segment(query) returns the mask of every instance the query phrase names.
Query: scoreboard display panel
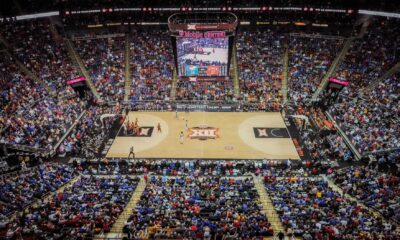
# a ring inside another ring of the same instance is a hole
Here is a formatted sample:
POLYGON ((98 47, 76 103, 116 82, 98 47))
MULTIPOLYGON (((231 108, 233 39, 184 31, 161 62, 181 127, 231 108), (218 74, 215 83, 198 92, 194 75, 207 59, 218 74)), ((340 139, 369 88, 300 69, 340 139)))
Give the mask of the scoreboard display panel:
POLYGON ((212 77, 221 76, 227 76, 228 74, 229 39, 229 38, 225 36, 225 32, 189 32, 180 32, 176 40, 178 71, 178 76, 208 76, 212 77))

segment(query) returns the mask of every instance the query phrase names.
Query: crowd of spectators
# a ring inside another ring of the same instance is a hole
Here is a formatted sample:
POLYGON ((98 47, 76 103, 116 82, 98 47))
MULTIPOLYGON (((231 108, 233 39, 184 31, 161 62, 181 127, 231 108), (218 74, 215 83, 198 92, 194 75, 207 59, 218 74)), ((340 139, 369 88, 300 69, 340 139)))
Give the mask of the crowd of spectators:
POLYGON ((400 115, 400 111, 398 107, 400 83, 399 82, 400 75, 396 74, 380 83, 366 94, 353 99, 339 99, 338 103, 329 110, 336 121, 355 145, 360 153, 381 151, 399 148, 400 144, 398 140, 400 137, 400 126, 397 122, 400 115))
POLYGON ((258 176, 267 174, 272 170, 276 171, 291 164, 284 161, 263 160, 259 161, 243 160, 228 161, 224 160, 185 160, 163 159, 150 160, 138 159, 133 161, 128 159, 120 159, 112 160, 105 158, 96 158, 89 160, 77 158, 74 163, 77 168, 81 168, 85 174, 99 174, 108 175, 113 174, 144 175, 153 174, 167 176, 175 176, 188 175, 196 177, 199 176, 239 176, 253 174, 258 176))
POLYGON ((85 107, 85 102, 75 98, 67 99, 44 98, 30 105, 29 108, 24 110, 24 112, 17 115, 8 115, 1 119, 6 128, 1 133, 0 142, 5 144, 22 145, 44 150, 44 149, 52 151, 55 145, 68 129, 75 121, 82 112, 85 107))
POLYGON ((399 61, 399 50, 400 38, 395 34, 398 30, 398 19, 385 19, 378 18, 372 20, 364 36, 359 39, 355 39, 347 54, 339 65, 335 74, 336 77, 349 81, 349 85, 343 90, 339 97, 338 102, 330 110, 335 119, 353 142, 361 153, 382 151, 399 148, 398 137, 399 129, 397 124, 391 120, 398 119, 399 113, 396 106, 398 101, 398 81, 399 75, 392 76, 380 83, 372 89, 368 89, 368 86, 378 79, 399 61))
POLYGON ((108 136, 109 131, 121 111, 121 106, 118 104, 114 106, 90 106, 86 111, 82 118, 76 126, 64 140, 58 149, 58 154, 61 156, 70 156, 91 157, 96 157, 108 136), (102 114, 112 114, 108 117, 102 118, 102 114))
POLYGON ((257 239, 273 235, 271 225, 257 204, 258 194, 253 182, 252 178, 228 178, 210 177, 204 178, 182 177, 159 177, 151 176, 148 181, 145 189, 133 215, 127 221, 124 230, 134 236, 140 236, 144 234, 151 238, 180 238, 223 239, 257 239))
POLYGON ((315 174, 319 172, 322 173, 330 172, 334 168, 344 161, 353 161, 353 155, 351 151, 345 143, 343 138, 339 134, 328 119, 324 112, 320 108, 313 106, 304 106, 298 106, 295 110, 295 115, 304 115, 308 117, 307 121, 304 119, 294 118, 296 126, 299 131, 303 144, 304 149, 307 149, 310 155, 310 161, 306 162, 307 167, 315 174))
POLYGON ((168 100, 171 92, 173 72, 174 65, 173 56, 170 40, 167 32, 163 30, 141 30, 141 29, 132 33, 130 45, 131 51, 131 78, 132 78, 130 95, 129 100, 168 100))
POLYGON ((0 57, 1 102, 0 119, 1 132, 0 143, 14 144, 43 149, 52 150, 55 144, 77 118, 86 104, 75 98, 70 98, 75 95, 73 90, 65 84, 66 81, 78 75, 76 69, 70 62, 63 39, 50 24, 49 20, 39 20, 1 23, 0 33, 12 48, 15 58, 5 54, 0 57), (31 75, 21 70, 17 60, 41 80, 37 82, 31 75))
POLYGON ((303 140, 305 148, 307 148, 310 154, 311 162, 309 163, 312 168, 312 172, 322 171, 320 172, 332 171, 332 168, 339 166, 344 161, 349 161, 353 160, 353 156, 351 151, 345 144, 342 138, 339 134, 335 132, 327 133, 316 133, 309 129, 302 131, 301 136, 303 140))
POLYGON ((323 77, 324 77, 336 55, 341 50, 343 43, 343 39, 339 38, 332 38, 321 36, 310 37, 306 36, 290 36, 289 42, 288 79, 288 92, 291 99, 296 102, 302 102, 310 99, 319 86, 323 77))
POLYGON ((35 239, 62 239, 60 238, 72 239, 93 238, 96 233, 109 232, 114 222, 122 212, 136 187, 139 180, 137 177, 127 177, 123 176, 106 178, 102 178, 94 176, 82 176, 71 186, 64 189, 60 192, 56 193, 47 200, 40 203, 33 207, 26 210, 23 215, 19 216, 13 221, 7 224, 6 238, 16 238, 21 237, 35 239))
POLYGON ((22 114, 29 109, 29 106, 36 102, 45 97, 51 98, 52 96, 48 94, 45 88, 41 84, 36 82, 24 73, 20 71, 14 60, 14 58, 6 55, 0 55, 0 94, 1 98, 0 107, 0 112, 2 116, 7 116, 15 114, 22 114))
POLYGON ((61 96, 69 96, 74 95, 73 89, 65 84, 66 81, 79 76, 77 69, 72 63, 68 55, 67 48, 63 38, 51 24, 49 19, 38 19, 36 20, 30 20, 14 22, 15 21, 0 23, 0 33, 12 47, 14 55, 32 72, 39 78, 54 92, 61 96))
POLYGON ((218 80, 208 81, 201 81, 193 82, 186 79, 178 80, 175 100, 199 100, 222 101, 228 101, 233 99, 233 85, 231 81, 218 80))
POLYGON ((363 202, 368 207, 374 208, 387 218, 392 218, 399 222, 400 222, 400 210, 399 206, 400 196, 399 177, 389 171, 385 173, 377 171, 376 169, 368 166, 350 166, 334 172, 332 176, 336 184, 342 188, 344 192, 355 197, 363 202))
POLYGON ((270 29, 263 31, 258 30, 252 31, 242 31, 238 33, 236 42, 237 52, 238 68, 241 92, 245 100, 252 101, 261 101, 272 102, 276 101, 280 102, 282 96, 280 92, 281 86, 283 67, 283 62, 285 37, 270 29))
POLYGON ((76 49, 87 69, 96 89, 104 101, 119 101, 123 100, 125 92, 124 90, 125 76, 125 37, 107 37, 97 36, 86 39, 74 41, 76 49))
POLYGON ((399 30, 399 19, 391 19, 385 20, 381 18, 377 18, 372 20, 369 25, 365 34, 362 38, 354 39, 352 44, 346 55, 336 69, 334 76, 344 79, 349 81, 349 91, 347 97, 352 98, 360 93, 359 89, 365 87, 373 81, 380 77, 400 60, 400 50, 398 46, 400 45, 400 39, 396 34, 399 30))
MULTIPOLYGON (((140 179, 131 176, 143 175, 146 182, 146 187, 136 208, 125 224, 123 231, 131 238, 147 236, 153 238, 181 237, 211 239, 257 239, 274 234, 271 226, 258 204, 258 195, 250 173, 264 178, 267 190, 288 234, 301 236, 305 239, 321 239, 325 237, 346 239, 363 238, 373 238, 396 239, 392 224, 369 213, 367 209, 349 200, 330 188, 322 178, 316 177, 309 165, 299 167, 284 161, 259 161, 243 160, 239 161, 205 160, 137 160, 133 161, 100 159, 87 161, 88 160, 74 161, 71 166, 52 164, 41 165, 34 171, 26 172, 17 177, 3 179, 1 183, 0 206, 0 236, 17 237, 61 238, 66 237, 91 237, 102 232, 107 233, 122 211, 140 179), (35 206, 25 209, 34 200, 42 198, 76 176, 78 171, 84 174, 76 183, 44 201, 39 201, 35 206), (14 211, 24 209, 24 213, 11 221, 5 217, 14 211), (9 197, 18 201, 10 201, 9 197)), ((398 218, 398 177, 390 174, 383 174, 364 167, 352 167, 326 172, 345 192, 355 196, 369 207, 378 208, 385 218, 398 218)))
POLYGON ((73 178, 75 173, 72 167, 68 165, 52 164, 44 164, 28 170, 23 167, 22 172, 18 175, 6 177, 0 179, 0 199, 1 203, 0 208, 0 215, 7 216, 16 211, 20 211, 22 210, 36 200, 40 199, 48 193, 54 191, 59 188, 59 187, 73 178))
POLYGON ((312 121, 314 121, 314 123, 318 129, 319 130, 334 130, 334 126, 332 121, 328 119, 328 118, 325 114, 321 108, 313 108, 311 109, 310 110, 310 116, 312 121))
POLYGON ((356 203, 346 199, 338 192, 329 187, 327 181, 320 178, 308 178, 293 176, 289 177, 282 177, 266 178, 265 186, 267 190, 271 195, 272 201, 280 216, 283 224, 286 229, 288 234, 293 234, 301 237, 306 240, 317 239, 397 239, 398 235, 393 230, 392 224, 374 216, 367 209, 356 203))

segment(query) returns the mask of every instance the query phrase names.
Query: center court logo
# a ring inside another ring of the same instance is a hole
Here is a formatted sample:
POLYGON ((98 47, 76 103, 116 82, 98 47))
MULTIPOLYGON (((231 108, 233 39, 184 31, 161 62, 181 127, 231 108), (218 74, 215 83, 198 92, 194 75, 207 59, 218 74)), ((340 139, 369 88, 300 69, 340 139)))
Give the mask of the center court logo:
POLYGON ((219 132, 219 128, 216 128, 205 125, 200 125, 202 126, 199 126, 191 128, 188 129, 188 138, 192 139, 205 140, 211 139, 215 139, 219 137, 218 132, 219 132))
POLYGON ((290 138, 290 136, 286 128, 276 128, 258 127, 254 127, 253 129, 255 137, 256 138, 290 138))

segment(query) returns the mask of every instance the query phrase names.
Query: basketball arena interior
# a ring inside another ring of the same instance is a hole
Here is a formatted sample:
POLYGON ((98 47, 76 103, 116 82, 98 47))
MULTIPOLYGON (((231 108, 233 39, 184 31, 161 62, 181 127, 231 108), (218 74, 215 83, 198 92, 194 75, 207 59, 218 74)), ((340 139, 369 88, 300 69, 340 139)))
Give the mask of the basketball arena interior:
POLYGON ((396 0, 333 0, 327 1, 305 0, 236 1, 220 0, 167 1, 155 0, 10 0, 0 2, 0 240, 108 240, 185 239, 224 240, 304 239, 310 240, 400 240, 400 105, 400 3, 396 0))

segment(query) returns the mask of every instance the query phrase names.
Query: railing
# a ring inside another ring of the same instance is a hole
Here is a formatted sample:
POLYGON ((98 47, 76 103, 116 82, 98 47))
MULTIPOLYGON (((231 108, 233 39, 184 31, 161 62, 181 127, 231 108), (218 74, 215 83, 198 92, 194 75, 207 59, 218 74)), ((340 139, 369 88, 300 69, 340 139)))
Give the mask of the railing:
POLYGON ((297 33, 289 33, 289 36, 292 37, 312 38, 328 39, 333 40, 343 40, 346 39, 342 36, 325 35, 319 34, 315 34, 297 33))
POLYGON ((375 151, 364 152, 363 155, 377 155, 390 153, 398 151, 400 151, 400 148, 390 148, 392 149, 388 149, 375 151))
MULTIPOLYGON (((119 103, 123 105, 149 104, 153 103, 154 104, 162 104, 166 105, 168 104, 172 105, 177 104, 206 104, 210 105, 225 104, 256 105, 261 101, 251 101, 244 99, 221 100, 182 100, 162 99, 157 99, 153 100, 131 100, 119 102, 115 101, 102 102, 103 105, 108 105, 113 106, 119 103)), ((293 100, 288 100, 285 104, 285 105, 290 106, 297 106, 297 102, 291 101, 293 100)), ((277 100, 270 100, 268 101, 263 101, 264 103, 269 104, 273 104, 277 103, 277 100)))
POLYGON ((4 179, 11 177, 18 176, 22 173, 25 172, 30 172, 38 168, 37 167, 37 166, 34 167, 28 168, 25 170, 21 170, 23 169, 15 171, 3 174, 0 175, 0 178, 1 180, 4 179))
POLYGON ((97 35, 97 34, 92 35, 78 36, 71 36, 71 40, 76 41, 82 40, 99 39, 110 38, 121 37, 125 37, 125 34, 123 33, 115 33, 111 34, 101 34, 97 35))
POLYGON ((29 145, 13 144, 6 143, 4 144, 7 148, 12 149, 27 152, 31 152, 40 153, 40 155, 45 156, 47 152, 48 155, 48 149, 36 147, 28 146, 29 145))
POLYGON ((60 145, 64 140, 70 133, 75 126, 79 123, 80 120, 86 112, 86 110, 84 110, 78 117, 75 121, 70 127, 64 134, 56 144, 53 148, 51 152, 50 151, 50 155, 54 155, 55 154, 57 150, 60 145))
POLYGON ((343 138, 345 142, 349 147, 354 154, 357 160, 360 160, 362 156, 360 153, 353 144, 348 137, 341 128, 340 126, 330 114, 327 110, 325 113, 329 120, 333 122, 335 127, 343 138))
MULTIPOLYGON (((254 102, 243 100, 129 100, 131 101, 118 102, 114 101, 104 102, 103 105, 107 105, 112 106, 119 104, 129 107, 142 106, 143 108, 139 110, 157 110, 157 106, 160 110, 169 111, 176 110, 176 106, 187 105, 196 105, 219 106, 228 106, 237 107, 239 111, 248 110, 242 107, 251 107, 256 108, 259 110, 264 110, 259 108, 259 102, 254 102), (165 108, 161 109, 161 107, 162 106, 165 108)), ((264 101, 266 108, 271 109, 272 104, 278 103, 272 100, 273 101, 264 101)), ((291 106, 296 104, 293 102, 289 102, 284 105, 291 106)))

